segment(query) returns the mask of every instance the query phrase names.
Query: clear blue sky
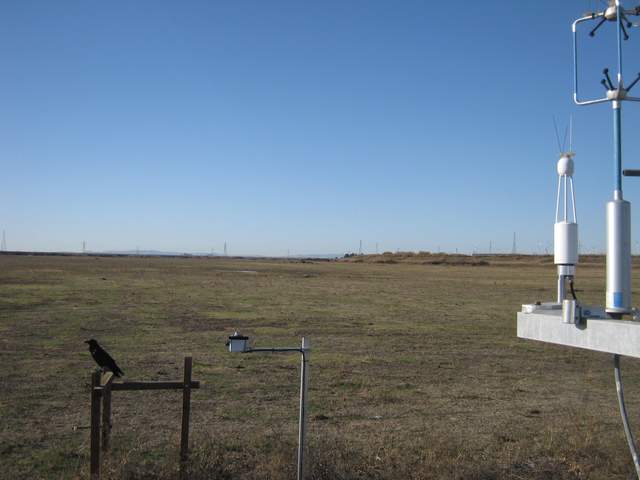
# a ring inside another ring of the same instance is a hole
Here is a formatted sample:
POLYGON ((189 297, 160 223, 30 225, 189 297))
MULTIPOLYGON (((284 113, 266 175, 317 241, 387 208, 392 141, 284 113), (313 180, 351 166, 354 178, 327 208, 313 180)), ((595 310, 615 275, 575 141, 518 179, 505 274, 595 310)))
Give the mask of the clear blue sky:
MULTIPOLYGON (((447 11, 441 2, 353 0, 317 1, 76 1, 22 0, 0 3, 0 228, 5 230, 9 250, 80 250, 83 239, 90 250, 152 249, 191 252, 221 252, 226 239, 231 254, 339 253, 357 250, 361 238, 366 251, 379 250, 487 250, 491 240, 494 250, 510 250, 513 231, 517 232, 519 250, 530 251, 551 246, 555 204, 557 150, 552 115, 564 126, 570 113, 575 115, 576 185, 582 248, 604 248, 604 207, 612 189, 612 131, 610 106, 574 107, 571 101, 571 21, 592 3, 585 0, 517 2, 503 0, 460 1, 447 11)), ((585 65, 587 91, 600 94, 599 73, 604 65, 614 66, 613 36, 609 25, 588 46, 595 57, 585 65)), ((627 104, 624 111, 625 167, 640 167, 639 104, 627 104)), ((625 182, 625 196, 633 202, 634 248, 640 227, 640 182, 632 179, 625 182)), ((634 30, 627 52, 627 80, 640 70, 640 30, 634 30)))

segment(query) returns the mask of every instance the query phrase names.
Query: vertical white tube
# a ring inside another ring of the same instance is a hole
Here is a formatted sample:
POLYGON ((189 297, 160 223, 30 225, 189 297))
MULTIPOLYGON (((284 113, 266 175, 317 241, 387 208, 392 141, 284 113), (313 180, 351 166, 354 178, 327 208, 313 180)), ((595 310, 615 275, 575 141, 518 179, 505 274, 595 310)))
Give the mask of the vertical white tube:
POLYGON ((559 220, 558 218, 559 212, 560 193, 561 189, 561 178, 559 175, 558 179, 557 198, 556 203, 556 207, 555 222, 556 224, 559 220))
POLYGON ((567 203, 568 198, 567 183, 567 176, 565 175, 563 176, 564 180, 564 221, 567 222, 567 203))
POLYGON ((569 180, 570 184, 572 201, 573 211, 573 220, 576 224, 577 223, 576 204, 575 200, 575 196, 573 183, 573 179, 572 176, 569 180))

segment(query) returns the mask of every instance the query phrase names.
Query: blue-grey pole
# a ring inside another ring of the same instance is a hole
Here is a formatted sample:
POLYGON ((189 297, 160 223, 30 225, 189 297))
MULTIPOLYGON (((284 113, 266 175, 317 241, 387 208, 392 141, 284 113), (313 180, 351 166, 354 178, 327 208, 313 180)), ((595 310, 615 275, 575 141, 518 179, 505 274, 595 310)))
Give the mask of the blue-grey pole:
POLYGON ((614 117, 614 169, 615 191, 619 192, 620 198, 622 191, 622 153, 621 130, 621 101, 612 101, 614 117))
MULTIPOLYGON (((612 103, 614 114, 614 167, 615 189, 622 199, 622 158, 621 135, 621 101, 615 99, 612 103)), ((622 63, 622 8, 620 0, 616 0, 617 43, 618 65, 618 89, 623 90, 622 63)))

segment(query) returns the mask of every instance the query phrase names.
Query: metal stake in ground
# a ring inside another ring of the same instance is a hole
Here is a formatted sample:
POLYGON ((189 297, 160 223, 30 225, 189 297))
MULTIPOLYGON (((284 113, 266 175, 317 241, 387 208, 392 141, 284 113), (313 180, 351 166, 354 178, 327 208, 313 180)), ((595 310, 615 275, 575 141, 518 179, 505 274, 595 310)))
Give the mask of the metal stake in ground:
POLYGON ((229 339, 227 344, 230 352, 250 353, 261 352, 299 352, 301 356, 300 400, 299 422, 298 443, 297 480, 304 480, 304 460, 305 448, 306 426, 307 402, 309 371, 309 364, 310 343, 308 339, 302 337, 301 347, 254 348, 248 347, 248 343, 249 337, 241 335, 236 331, 229 339))
POLYGON ((310 344, 304 337, 302 339, 300 353, 301 351, 301 375, 300 398, 299 425, 298 465, 297 478, 300 480, 304 479, 304 461, 305 445, 306 423, 307 402, 308 382, 308 368, 310 344))

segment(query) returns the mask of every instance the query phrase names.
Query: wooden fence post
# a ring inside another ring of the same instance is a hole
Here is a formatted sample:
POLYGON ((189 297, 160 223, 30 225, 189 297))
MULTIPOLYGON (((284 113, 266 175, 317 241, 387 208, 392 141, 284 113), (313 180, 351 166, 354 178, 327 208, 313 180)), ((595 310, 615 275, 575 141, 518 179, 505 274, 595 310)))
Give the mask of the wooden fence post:
POLYGON ((102 411, 102 450, 106 452, 110 447, 110 432, 112 427, 111 416, 111 382, 113 379, 113 375, 106 377, 106 381, 104 382, 102 396, 103 400, 102 411))
POLYGON ((90 450, 90 474, 91 480, 99 480, 100 476, 100 431, 101 389, 100 391, 101 372, 97 370, 93 372, 91 379, 91 427, 90 450))
POLYGON ((186 473, 186 463, 188 459, 189 439, 190 404, 191 392, 192 370, 192 357, 185 357, 184 362, 184 375, 183 398, 182 425, 181 434, 180 463, 181 477, 184 478, 186 473))

